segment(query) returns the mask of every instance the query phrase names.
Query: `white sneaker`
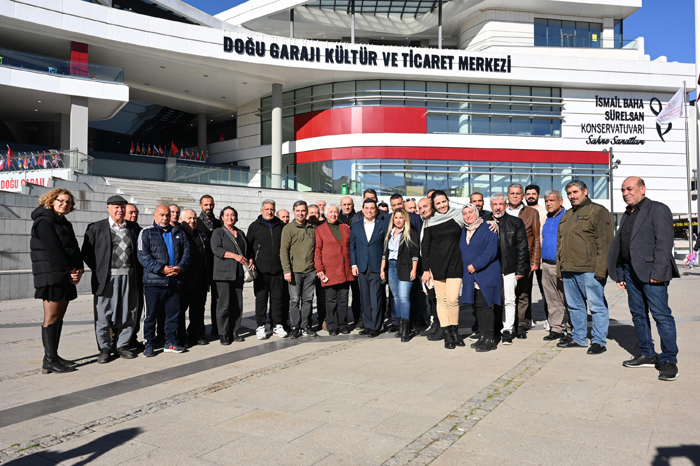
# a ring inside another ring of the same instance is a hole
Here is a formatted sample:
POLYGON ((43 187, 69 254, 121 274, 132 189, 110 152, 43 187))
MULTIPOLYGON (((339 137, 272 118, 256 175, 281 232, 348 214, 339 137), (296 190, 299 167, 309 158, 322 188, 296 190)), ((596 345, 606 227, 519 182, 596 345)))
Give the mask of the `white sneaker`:
POLYGON ((276 325, 273 331, 273 335, 278 337, 283 338, 287 336, 287 333, 282 325, 276 325))
POLYGON ((550 331, 551 327, 550 328, 550 324, 548 320, 545 320, 543 324, 546 331, 550 331))
POLYGON ((267 338, 265 326, 261 326, 256 328, 256 335, 258 340, 263 340, 267 338))

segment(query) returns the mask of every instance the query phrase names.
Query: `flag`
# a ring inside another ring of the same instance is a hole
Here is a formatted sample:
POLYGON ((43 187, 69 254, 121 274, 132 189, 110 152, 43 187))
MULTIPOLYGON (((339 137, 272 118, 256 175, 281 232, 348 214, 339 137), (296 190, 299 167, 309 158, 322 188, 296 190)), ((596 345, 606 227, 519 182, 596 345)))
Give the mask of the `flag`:
POLYGON ((163 145, 159 146, 158 150, 161 156, 165 155, 165 153, 162 147, 162 146, 163 145))
POLYGON ((0 171, 5 169, 5 160, 1 155, 0 158, 0 171))
POLYGON ((224 137, 223 132, 221 132, 219 142, 221 142, 225 140, 224 137))
POLYGON ((14 154, 13 153, 9 145, 7 145, 8 151, 7 150, 7 154, 8 162, 14 154))
POLYGON ((141 150, 139 144, 137 143, 136 147, 135 154, 140 154, 141 150))
POLYGON ((205 151, 205 157, 204 159, 205 161, 208 160, 209 156, 208 151, 209 150, 205 151))
POLYGON ((146 145, 144 144, 142 147, 141 155, 147 155, 146 145))
POLYGON ((148 146, 147 155, 152 155, 151 145, 149 144, 148 146))
POLYGON ((134 152, 134 146, 132 141, 130 149, 130 154, 131 156, 134 152))
POLYGON ((656 118, 656 125, 664 125, 684 116, 683 111, 685 100, 685 82, 681 88, 666 105, 664 109, 660 112, 656 118))
POLYGON ((198 148, 195 153, 195 156, 196 160, 200 160, 200 154, 198 148))
POLYGON ((32 168, 36 168, 38 165, 35 156, 32 156, 31 159, 30 163, 32 168))
POLYGON ((43 155, 39 155, 38 160, 38 165, 43 168, 45 168, 45 160, 43 155))
POLYGON ((179 150, 175 145, 174 142, 171 142, 171 146, 170 150, 171 154, 176 154, 180 151, 179 150))
POLYGON ((23 167, 24 169, 28 169, 29 167, 29 161, 27 157, 24 158, 23 167))

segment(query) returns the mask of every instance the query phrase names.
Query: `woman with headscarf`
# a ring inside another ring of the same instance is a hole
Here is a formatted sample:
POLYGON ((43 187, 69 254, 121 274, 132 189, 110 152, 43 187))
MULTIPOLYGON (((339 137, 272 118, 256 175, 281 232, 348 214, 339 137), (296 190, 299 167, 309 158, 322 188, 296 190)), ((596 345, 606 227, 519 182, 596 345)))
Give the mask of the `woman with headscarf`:
POLYGON ((461 253, 459 245, 464 223, 460 210, 450 206, 449 199, 444 191, 436 190, 431 197, 435 212, 433 216, 425 221, 423 228, 423 238, 421 242, 421 253, 424 272, 421 280, 427 284, 432 277, 437 300, 437 311, 442 331, 445 337, 444 345, 446 349, 453 349, 457 346, 465 346, 464 342, 458 332, 459 318, 459 293, 462 286, 463 269, 461 253))
POLYGON ((498 250, 499 240, 498 235, 491 231, 480 216, 477 208, 472 204, 468 204, 461 210, 465 227, 461 232, 460 249, 463 265, 463 276, 462 303, 472 304, 476 309, 479 332, 477 341, 470 346, 478 352, 485 352, 497 349, 494 338, 494 305, 501 305, 501 267, 498 258, 498 250))

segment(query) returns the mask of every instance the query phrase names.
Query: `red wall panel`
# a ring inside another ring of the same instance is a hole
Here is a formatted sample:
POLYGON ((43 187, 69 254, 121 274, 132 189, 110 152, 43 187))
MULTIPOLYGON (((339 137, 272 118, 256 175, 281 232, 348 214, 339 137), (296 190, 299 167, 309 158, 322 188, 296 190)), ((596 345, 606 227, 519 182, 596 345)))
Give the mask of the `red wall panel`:
POLYGON ((87 44, 71 41, 71 75, 88 76, 88 46, 87 44))
POLYGON ((414 107, 349 107, 343 108, 323 110, 294 116, 295 139, 298 140, 323 136, 349 134, 376 133, 412 133, 425 134, 427 130, 426 108, 414 107))
POLYGON ((606 155, 598 151, 558 151, 503 149, 455 148, 427 147, 352 147, 346 148, 326 149, 297 153, 296 158, 297 163, 304 163, 333 160, 360 159, 409 159, 491 161, 526 162, 553 163, 574 163, 607 164, 608 160, 606 155))

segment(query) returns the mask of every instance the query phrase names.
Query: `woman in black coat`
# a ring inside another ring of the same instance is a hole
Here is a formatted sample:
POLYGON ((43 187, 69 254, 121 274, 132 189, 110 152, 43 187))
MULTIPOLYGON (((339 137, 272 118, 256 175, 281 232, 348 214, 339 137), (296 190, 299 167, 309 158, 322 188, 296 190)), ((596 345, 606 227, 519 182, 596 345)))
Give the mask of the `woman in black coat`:
POLYGON ((213 263, 213 279, 218 295, 216 315, 221 345, 230 345, 232 341, 241 342, 245 340, 238 333, 242 317, 244 275, 243 264, 247 264, 250 268, 254 268, 246 238, 243 232, 234 226, 239 218, 237 212, 233 207, 227 206, 221 212, 220 216, 223 226, 212 232, 211 247, 214 256, 213 263))
POLYGON ((42 340, 45 353, 41 372, 45 374, 52 372, 61 373, 75 371, 75 364, 59 357, 57 353, 64 316, 69 302, 77 297, 76 285, 81 279, 84 269, 79 246, 71 223, 64 216, 74 210, 74 198, 69 190, 61 189, 54 189, 39 199, 40 206, 32 212, 31 217, 34 222, 31 230, 30 251, 35 290, 35 299, 43 299, 44 319, 42 330, 42 340))

